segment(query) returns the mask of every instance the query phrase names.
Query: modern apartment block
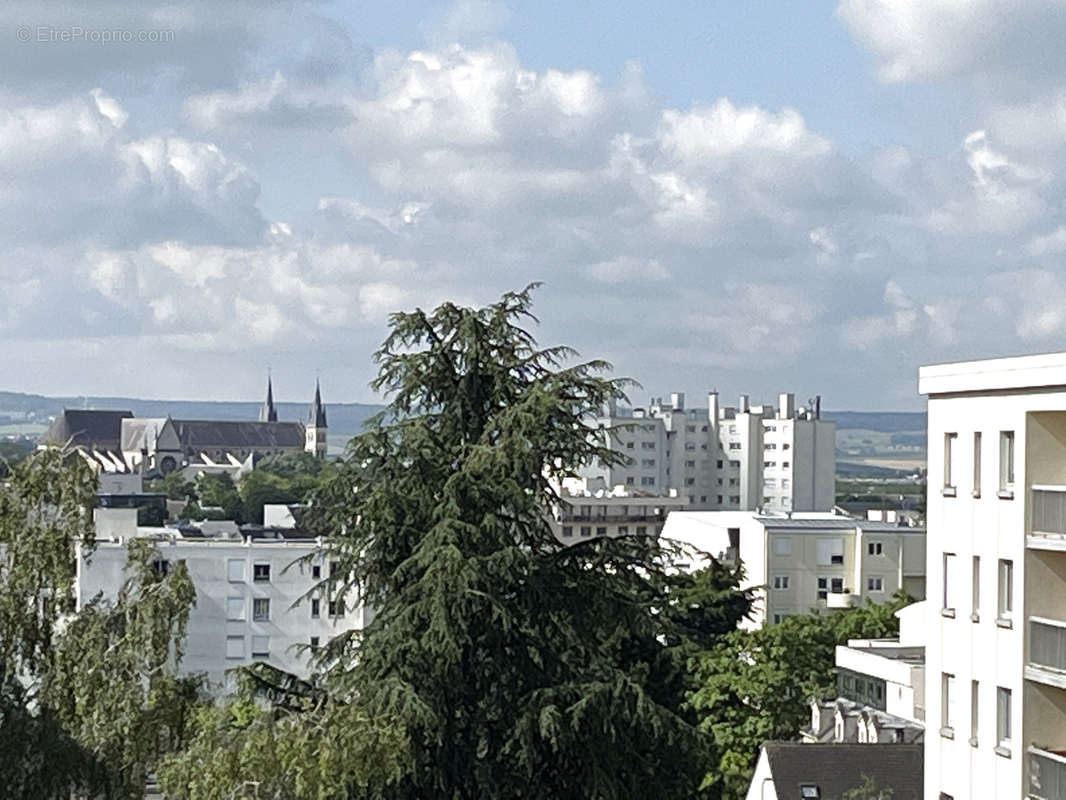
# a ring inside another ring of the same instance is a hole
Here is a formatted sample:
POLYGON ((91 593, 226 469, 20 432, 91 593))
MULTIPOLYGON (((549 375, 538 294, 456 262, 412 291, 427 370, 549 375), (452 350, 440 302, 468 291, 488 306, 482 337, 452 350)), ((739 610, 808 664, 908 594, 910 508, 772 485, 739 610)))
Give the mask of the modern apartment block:
POLYGON ((78 546, 76 596, 78 609, 98 595, 113 601, 127 578, 127 543, 134 537, 153 539, 156 547, 158 569, 169 569, 183 560, 196 588, 196 602, 188 621, 182 670, 183 674, 204 673, 212 693, 225 694, 234 688, 226 671, 261 660, 300 677, 308 675, 310 649, 323 644, 345 630, 362 627, 365 613, 354 596, 338 602, 313 588, 329 575, 330 563, 320 552, 321 542, 294 529, 238 530, 234 523, 207 523, 193 531, 170 527, 138 527, 135 509, 97 509, 96 546, 90 553, 78 546))
POLYGON ((917 600, 925 597, 926 546, 924 529, 855 519, 823 513, 772 516, 749 512, 671 512, 662 535, 715 557, 732 560, 739 558, 745 568, 745 586, 755 589, 755 602, 751 626, 780 622, 787 615, 807 613, 818 608, 841 609, 860 604, 866 599, 883 603, 901 588, 917 600))
POLYGON ((646 493, 623 486, 607 487, 601 479, 570 478, 564 481, 558 491, 559 499, 550 522, 557 538, 567 544, 594 537, 610 537, 632 535, 657 537, 661 532, 668 516, 672 511, 685 510, 688 506, 688 499, 673 492, 666 496, 646 493))
POLYGON ((819 398, 804 408, 796 408, 794 394, 780 394, 779 405, 752 405, 744 394, 736 407, 720 407, 718 393, 711 392, 705 408, 686 408, 684 393, 672 394, 668 403, 655 398, 647 409, 634 408, 631 416, 620 416, 614 406, 592 422, 610 447, 627 458, 625 465, 590 465, 582 475, 602 478, 608 487, 618 485, 650 494, 668 495, 672 491, 688 500, 690 508, 731 510, 804 511, 830 510, 833 506, 835 486, 835 423, 821 420, 819 398))
POLYGON ((1066 353, 1043 355, 928 366, 919 371, 919 392, 928 396, 929 485, 927 510, 929 595, 927 658, 926 798, 1066 798, 1066 353))

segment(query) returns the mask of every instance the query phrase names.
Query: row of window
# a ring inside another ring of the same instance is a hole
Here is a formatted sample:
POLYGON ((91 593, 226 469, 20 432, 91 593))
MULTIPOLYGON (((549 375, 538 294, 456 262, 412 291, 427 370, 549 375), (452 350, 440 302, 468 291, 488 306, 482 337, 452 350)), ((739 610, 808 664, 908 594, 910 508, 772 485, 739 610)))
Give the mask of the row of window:
MULTIPOLYGON (((1010 688, 996 687, 996 709, 997 729, 995 752, 1009 757, 1012 734, 1011 726, 1012 694, 1010 688)), ((940 735, 946 738, 954 738, 955 726, 960 720, 957 711, 957 688, 954 674, 943 672, 941 678, 941 720, 940 735)), ((970 689, 970 735, 969 744, 974 747, 978 747, 980 692, 980 682, 972 679, 970 689)))
MULTIPOLYGON (((227 563, 227 573, 228 581, 234 583, 241 583, 246 581, 245 573, 246 563, 245 559, 229 559, 227 563)), ((269 582, 271 578, 271 563, 257 562, 252 564, 252 582, 269 582)), ((321 565, 316 564, 311 566, 311 578, 317 580, 321 579, 321 565)), ((339 568, 339 562, 330 562, 331 574, 336 573, 339 568)), ((169 570, 169 563, 164 561, 164 570, 169 570)), ((157 572, 160 567, 156 566, 157 572)))
MULTIPOLYGON (((1012 499, 1015 479, 1015 431, 999 431, 999 496, 1005 499, 1012 499)), ((943 467, 944 471, 943 476, 944 480, 942 493, 946 496, 955 496, 957 488, 956 483, 955 464, 957 460, 958 432, 946 432, 944 436, 943 467)), ((976 498, 981 496, 982 480, 981 468, 982 460, 982 432, 973 432, 972 445, 972 461, 973 467, 972 496, 976 498)))
MULTIPOLYGON (((593 536, 593 526, 578 526, 581 537, 588 538, 593 536)), ((574 534, 574 526, 567 525, 562 527, 562 538, 573 538, 574 534)), ((596 526, 595 533, 596 537, 606 536, 608 530, 606 526, 596 526)), ((637 525, 634 529, 636 535, 647 535, 647 525, 637 525)), ((629 526, 625 525, 620 525, 617 529, 618 535, 628 535, 630 532, 629 526)))
MULTIPOLYGON (((825 600, 830 592, 836 594, 842 593, 844 589, 843 578, 826 576, 817 578, 818 594, 819 599, 825 600)), ((868 592, 880 593, 884 591, 884 576, 869 575, 866 581, 866 588, 868 592)), ((774 575, 772 585, 775 590, 790 590, 790 575, 774 575)))
MULTIPOLYGON (((1003 627, 1012 627, 1013 595, 1013 562, 1008 559, 999 559, 997 566, 997 624, 1003 627)), ((944 552, 943 557, 943 573, 942 616, 954 617, 956 613, 956 599, 960 578, 957 572, 959 566, 956 554, 944 552)), ((981 557, 974 555, 971 564, 971 620, 978 623, 980 616, 981 580, 981 557)))
MULTIPOLYGON (((228 597, 227 602, 227 621, 236 622, 246 621, 247 607, 247 599, 243 597, 228 597)), ((252 598, 252 622, 269 622, 271 618, 271 598, 252 598)), ((329 618, 342 618, 345 614, 345 605, 343 600, 330 600, 327 605, 329 618)), ((316 619, 320 618, 321 601, 317 598, 310 600, 310 616, 316 619)))

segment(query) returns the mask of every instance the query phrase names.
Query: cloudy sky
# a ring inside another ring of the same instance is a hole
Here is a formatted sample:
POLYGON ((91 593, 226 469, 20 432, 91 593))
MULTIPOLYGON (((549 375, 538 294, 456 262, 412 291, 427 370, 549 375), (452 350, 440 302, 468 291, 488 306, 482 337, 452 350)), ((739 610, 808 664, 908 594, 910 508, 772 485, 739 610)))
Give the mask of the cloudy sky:
POLYGON ((635 399, 675 391, 822 394, 829 409, 917 409, 915 371, 921 363, 1066 349, 1066 60, 1066 4, 1061 0, 731 0, 598 5, 559 0, 459 0, 457 4, 320 2, 18 2, 5 2, 0 39, 0 389, 59 394, 121 394, 161 398, 248 399, 259 397, 268 365, 283 400, 306 400, 317 369, 329 400, 370 400, 371 354, 384 335, 388 312, 449 299, 478 304, 537 279, 541 341, 571 344, 644 384, 635 399))

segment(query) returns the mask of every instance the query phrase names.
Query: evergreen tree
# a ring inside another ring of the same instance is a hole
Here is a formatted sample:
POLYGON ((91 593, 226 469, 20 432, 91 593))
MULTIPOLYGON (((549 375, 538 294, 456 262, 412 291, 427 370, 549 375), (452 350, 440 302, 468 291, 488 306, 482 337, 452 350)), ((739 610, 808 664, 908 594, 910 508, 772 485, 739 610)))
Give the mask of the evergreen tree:
POLYGON ((687 638, 685 630, 665 608, 676 603, 668 594, 670 555, 654 540, 633 537, 587 540, 564 548, 548 526, 558 480, 595 459, 615 464, 621 457, 591 440, 584 420, 623 393, 623 383, 598 376, 608 366, 600 361, 564 366, 572 352, 565 348, 540 349, 522 324, 531 320, 531 287, 478 310, 445 303, 433 311, 393 314, 392 332, 376 355, 382 369, 373 386, 391 397, 391 404, 349 447, 347 460, 319 498, 339 536, 333 592, 357 587, 376 614, 361 635, 334 639, 327 651, 331 689, 356 693, 373 716, 401 721, 409 741, 410 769, 380 794, 392 798, 611 798, 692 796, 710 764, 713 743, 682 714, 676 693, 656 684, 665 652, 687 638))

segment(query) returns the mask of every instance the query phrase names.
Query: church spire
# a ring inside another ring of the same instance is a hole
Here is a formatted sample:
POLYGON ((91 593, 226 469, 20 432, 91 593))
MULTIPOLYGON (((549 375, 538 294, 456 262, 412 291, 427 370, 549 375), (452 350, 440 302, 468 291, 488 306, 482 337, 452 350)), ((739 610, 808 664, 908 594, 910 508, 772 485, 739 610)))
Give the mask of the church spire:
POLYGON ((277 422, 277 412, 274 405, 272 387, 272 378, 268 372, 268 386, 266 399, 260 410, 259 421, 264 422, 277 422))
POLYGON ((316 428, 327 428, 326 412, 321 397, 320 384, 318 379, 316 379, 316 387, 314 399, 308 414, 308 421, 310 425, 316 428))

